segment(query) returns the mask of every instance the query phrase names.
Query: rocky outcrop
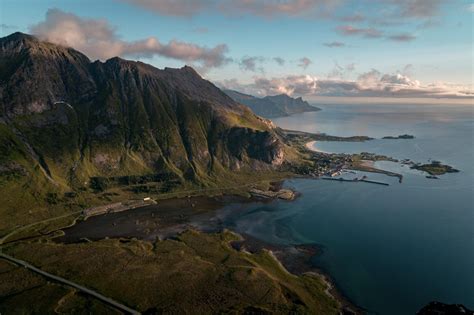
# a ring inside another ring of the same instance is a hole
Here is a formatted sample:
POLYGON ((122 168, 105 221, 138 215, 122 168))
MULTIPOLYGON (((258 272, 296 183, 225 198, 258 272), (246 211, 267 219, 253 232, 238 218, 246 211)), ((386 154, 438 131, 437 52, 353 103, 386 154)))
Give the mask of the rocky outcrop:
POLYGON ((417 315, 474 315, 474 311, 470 310, 463 305, 459 304, 447 304, 435 301, 428 303, 428 305, 424 306, 421 310, 417 312, 417 315))

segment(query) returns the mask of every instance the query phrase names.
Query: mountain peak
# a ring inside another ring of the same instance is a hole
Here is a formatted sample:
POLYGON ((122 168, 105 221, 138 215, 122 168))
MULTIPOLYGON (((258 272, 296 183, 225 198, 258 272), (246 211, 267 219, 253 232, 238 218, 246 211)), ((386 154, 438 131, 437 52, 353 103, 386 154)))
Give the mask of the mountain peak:
POLYGON ((180 75, 193 76, 197 77, 202 78, 196 70, 190 66, 186 65, 180 68, 175 68, 165 67, 164 70, 166 72, 175 75, 180 75))
POLYGON ((38 40, 35 36, 28 34, 20 32, 15 32, 11 34, 0 39, 0 40, 5 41, 10 41, 27 40, 38 41, 38 40))
POLYGON ((6 54, 18 52, 22 50, 34 46, 40 41, 34 36, 19 32, 16 32, 0 39, 0 51, 2 54, 6 54))
POLYGON ((16 32, 0 39, 0 57, 10 57, 22 53, 27 52, 30 57, 37 56, 45 57, 49 59, 62 59, 65 55, 71 60, 80 60, 85 63, 89 62, 88 57, 76 50, 72 48, 48 42, 48 41, 39 39, 35 36, 19 32, 16 32))

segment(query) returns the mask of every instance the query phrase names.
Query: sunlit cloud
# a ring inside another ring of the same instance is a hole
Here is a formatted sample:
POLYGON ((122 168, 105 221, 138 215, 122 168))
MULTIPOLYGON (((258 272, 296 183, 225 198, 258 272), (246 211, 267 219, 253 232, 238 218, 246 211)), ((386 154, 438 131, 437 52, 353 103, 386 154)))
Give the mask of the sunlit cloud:
POLYGON ((439 82, 428 84, 423 84, 419 81, 409 77, 401 73, 383 74, 375 69, 362 74, 355 80, 331 79, 322 79, 309 75, 292 75, 281 77, 266 78, 264 77, 255 77, 253 82, 245 84, 240 83, 235 79, 218 82, 221 86, 248 94, 262 96, 279 94, 284 93, 293 96, 306 96, 363 97, 388 97, 411 98, 455 98, 474 99, 474 95, 472 87, 439 82))
POLYGON ((72 47, 84 53, 91 58, 104 60, 112 57, 119 56, 151 57, 156 55, 192 63, 197 63, 198 66, 211 68, 221 66, 230 61, 226 54, 229 48, 224 43, 211 48, 206 47, 195 44, 177 40, 173 40, 167 43, 162 43, 157 37, 150 37, 135 41, 125 41, 120 39, 115 30, 105 19, 88 19, 82 18, 74 14, 65 12, 57 9, 51 9, 47 11, 45 20, 30 27, 30 31, 40 38, 54 43, 72 47))
POLYGON ((379 30, 371 27, 369 28, 363 28, 355 27, 351 25, 342 25, 344 26, 339 26, 335 29, 342 35, 349 36, 360 36, 366 38, 379 38, 383 36, 383 33, 379 30))
POLYGON ((117 0, 119 1, 134 5, 161 15, 179 16, 186 17, 197 15, 208 12, 219 12, 227 16, 250 15, 269 18, 280 16, 328 16, 338 7, 346 1, 342 0, 287 0, 283 1, 267 0, 183 0, 179 1, 173 0, 117 0))

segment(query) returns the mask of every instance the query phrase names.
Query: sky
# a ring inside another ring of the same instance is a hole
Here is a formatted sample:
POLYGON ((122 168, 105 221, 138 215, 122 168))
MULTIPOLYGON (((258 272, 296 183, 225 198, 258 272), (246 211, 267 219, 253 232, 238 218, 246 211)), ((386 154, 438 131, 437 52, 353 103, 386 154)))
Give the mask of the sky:
POLYGON ((326 100, 331 97, 349 100, 357 96, 359 100, 374 99, 397 99, 404 101, 435 99, 445 102, 449 99, 472 104, 474 99, 473 48, 473 26, 474 2, 465 0, 100 0, 0 0, 0 37, 19 31, 35 35, 42 39, 74 48, 84 53, 92 60, 104 60, 116 56, 151 64, 159 68, 191 65, 205 78, 223 88, 227 88, 258 96, 273 95, 283 93, 311 100, 326 100))

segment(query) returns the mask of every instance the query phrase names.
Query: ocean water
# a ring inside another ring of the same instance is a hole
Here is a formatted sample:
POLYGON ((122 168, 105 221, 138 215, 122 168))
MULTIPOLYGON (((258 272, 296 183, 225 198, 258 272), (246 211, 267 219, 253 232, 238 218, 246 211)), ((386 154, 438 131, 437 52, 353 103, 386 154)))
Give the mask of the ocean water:
MULTIPOLYGON (((289 180, 284 184, 301 192, 301 197, 294 201, 252 202, 230 202, 214 212, 197 212, 191 206, 181 205, 178 210, 162 202, 155 206, 90 218, 66 230, 65 240, 76 241, 82 237, 94 239, 123 236, 153 239, 169 232, 178 232, 190 224, 203 229, 228 228, 274 244, 318 244, 323 249, 322 254, 314 257, 312 263, 330 275, 340 291, 352 301, 372 314, 414 314, 427 303, 435 300, 447 303, 461 303, 474 310, 474 106, 384 105, 331 105, 322 107, 323 111, 300 114, 275 120, 276 124, 284 128, 342 136, 367 135, 378 139, 361 143, 341 142, 317 142, 316 147, 324 151, 353 153, 365 151, 388 155, 400 159, 409 158, 416 162, 441 161, 459 169, 460 173, 446 174, 437 179, 427 179, 426 174, 392 162, 376 162, 377 167, 402 173, 404 177, 402 184, 398 179, 381 174, 363 173, 371 179, 391 184, 387 186, 358 182, 342 182, 308 179, 289 180), (410 140, 380 140, 384 136, 395 136, 402 134, 412 134, 417 138, 410 140), (170 216, 171 231, 163 230, 162 216, 170 216), (181 214, 191 216, 183 223, 181 214)), ((343 174, 348 178, 355 174, 343 174)))
POLYGON ((284 128, 324 133, 341 136, 365 135, 380 139, 362 143, 318 142, 316 148, 329 152, 370 152, 388 155, 400 159, 409 158, 416 162, 427 162, 431 159, 441 161, 458 169, 462 172, 441 176, 439 180, 425 178, 426 174, 392 162, 376 162, 379 167, 400 172, 404 175, 403 183, 384 175, 368 174, 369 178, 386 182, 390 187, 364 183, 336 182, 320 180, 290 180, 285 184, 303 193, 295 202, 278 201, 268 204, 251 205, 238 212, 222 209, 219 214, 228 227, 270 242, 285 244, 316 243, 322 246, 323 254, 314 258, 313 263, 331 276, 344 295, 372 314, 412 314, 434 299, 446 303, 461 303, 474 310, 474 106, 416 105, 327 105, 319 112, 300 114, 275 120, 276 124, 284 128), (417 138, 411 140, 380 140, 382 136, 412 134, 417 138))

